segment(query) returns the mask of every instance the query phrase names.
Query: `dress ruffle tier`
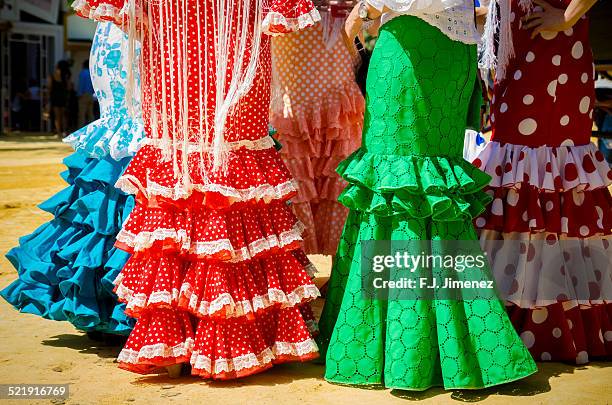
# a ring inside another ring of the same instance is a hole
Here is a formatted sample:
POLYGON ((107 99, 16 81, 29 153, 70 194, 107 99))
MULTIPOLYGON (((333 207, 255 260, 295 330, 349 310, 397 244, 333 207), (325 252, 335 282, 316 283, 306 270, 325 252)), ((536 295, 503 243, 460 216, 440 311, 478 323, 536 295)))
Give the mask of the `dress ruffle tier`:
POLYGON ((108 155, 116 160, 120 160, 126 157, 135 155, 141 145, 144 132, 143 124, 141 118, 132 118, 123 114, 109 114, 78 130, 62 140, 69 144, 76 150, 84 150, 90 157, 100 158, 108 155))
POLYGON ((554 304, 541 307, 535 309, 523 308, 513 305, 508 308, 509 315, 516 328, 521 331, 520 335, 525 344, 534 355, 537 360, 544 361, 563 361, 584 364, 593 359, 609 360, 612 349, 612 303, 583 307, 575 306, 570 302, 559 302, 554 304))
POLYGON ((99 160, 85 156, 83 152, 76 152, 63 160, 68 170, 62 174, 69 186, 40 205, 42 209, 54 215, 54 219, 38 228, 33 234, 21 238, 19 247, 14 248, 6 255, 18 272, 19 278, 1 292, 2 296, 18 310, 38 315, 48 319, 71 322, 75 327, 82 330, 121 334, 129 334, 134 322, 124 314, 124 306, 117 303, 112 283, 130 255, 113 247, 115 236, 134 204, 133 197, 125 195, 114 188, 113 184, 128 163, 129 159, 116 161, 108 156, 99 160))
MULTIPOLYGON (((205 182, 202 176, 203 172, 211 173, 209 161, 203 160, 199 152, 189 153, 189 174, 192 182, 188 188, 184 188, 174 177, 174 164, 172 160, 163 159, 161 149, 150 142, 142 147, 116 185, 126 193, 135 194, 139 201, 151 199, 166 200, 171 204, 179 203, 186 207, 193 206, 203 203, 210 208, 215 209, 225 208, 237 202, 247 202, 253 200, 287 200, 296 194, 297 189, 291 176, 277 152, 272 141, 266 135, 264 148, 254 147, 238 147, 231 152, 228 168, 224 173, 211 174, 205 182), (155 170, 149 169, 155 166, 155 170)), ((182 155, 179 150, 178 155, 179 166, 182 161, 182 155)))
POLYGON ((591 357, 611 356, 612 320, 609 309, 612 296, 612 267, 610 260, 612 249, 612 198, 608 188, 612 183, 612 172, 600 151, 593 144, 531 147, 490 141, 473 163, 493 177, 487 191, 494 200, 484 214, 474 220, 479 229, 483 248, 491 255, 492 269, 502 296, 507 300, 512 321, 532 354, 537 360, 572 361, 581 364, 588 362, 591 357))
POLYGON ((339 165, 338 172, 349 184, 338 199, 350 209, 380 216, 402 215, 413 218, 431 218, 437 221, 454 221, 475 217, 484 211, 485 207, 492 199, 481 190, 488 184, 490 177, 462 159, 430 156, 406 156, 373 154, 360 149, 339 165))

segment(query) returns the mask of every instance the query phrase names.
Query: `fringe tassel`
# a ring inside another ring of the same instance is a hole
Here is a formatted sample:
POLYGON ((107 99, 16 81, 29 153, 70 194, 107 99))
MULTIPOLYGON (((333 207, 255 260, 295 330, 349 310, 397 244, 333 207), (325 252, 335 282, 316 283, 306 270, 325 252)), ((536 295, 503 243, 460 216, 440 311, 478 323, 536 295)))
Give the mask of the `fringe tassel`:
POLYGON ((257 71, 258 59, 261 49, 263 0, 216 0, 215 21, 217 27, 217 35, 215 39, 216 65, 215 69, 217 82, 214 118, 214 128, 212 144, 212 171, 226 171, 229 158, 229 150, 225 141, 226 124, 228 117, 237 105, 241 97, 245 95, 252 86, 257 71), (226 79, 228 71, 230 54, 233 54, 233 62, 232 77, 226 92, 226 79), (229 45, 232 40, 237 41, 231 50, 229 45), (249 59, 246 68, 243 66, 248 54, 249 59), (253 29, 250 31, 251 19, 254 19, 253 29), (234 23, 236 12, 238 13, 237 24, 234 23), (255 9, 255 16, 251 14, 251 9, 255 9), (248 45, 249 39, 252 43, 249 49, 248 45))
POLYGON ((533 8, 533 0, 519 0, 519 5, 523 11, 527 13, 528 12, 533 8))
MULTIPOLYGON (((199 140, 201 168, 212 167, 213 171, 226 171, 231 152, 224 136, 229 126, 228 118, 237 107, 241 99, 252 87, 256 74, 262 45, 264 0, 216 0, 195 3, 196 15, 188 15, 188 0, 160 0, 156 1, 126 0, 124 7, 126 17, 125 26, 129 37, 128 64, 135 65, 136 40, 142 39, 146 44, 148 71, 141 75, 148 89, 153 89, 145 100, 150 116, 152 138, 161 139, 163 162, 172 161, 173 173, 186 195, 192 186, 190 175, 188 147, 191 139, 199 140), (190 83, 197 79, 199 93, 198 108, 189 108, 190 83), (197 22, 197 30, 190 31, 188 24, 194 18, 197 22), (215 27, 211 39, 206 26, 209 22, 215 27), (197 77, 190 77, 194 64, 198 64, 197 77), (197 53, 187 47, 193 43, 198 43, 197 53), (215 82, 210 82, 209 75, 215 76, 215 82), (215 94, 214 100, 209 95, 213 90, 215 94), (173 58, 167 61, 167 54, 173 58), (212 43, 212 49, 207 48, 212 43)), ((136 87, 134 74, 131 70, 128 74, 127 102, 133 112, 133 104, 130 100, 136 87)), ((208 181, 207 173, 201 173, 204 181, 208 181)))
POLYGON ((486 22, 482 38, 483 50, 479 63, 479 67, 486 69, 495 71, 495 76, 497 81, 501 81, 505 79, 507 66, 511 58, 515 55, 513 45, 511 23, 511 0, 495 0, 490 3, 486 22), (496 34, 498 39, 496 43, 496 34))
POLYGON ((325 44, 327 50, 331 50, 339 40, 341 36, 342 29, 344 28, 344 18, 334 18, 331 13, 331 11, 321 11, 321 21, 320 23, 322 27, 323 33, 323 41, 325 44))

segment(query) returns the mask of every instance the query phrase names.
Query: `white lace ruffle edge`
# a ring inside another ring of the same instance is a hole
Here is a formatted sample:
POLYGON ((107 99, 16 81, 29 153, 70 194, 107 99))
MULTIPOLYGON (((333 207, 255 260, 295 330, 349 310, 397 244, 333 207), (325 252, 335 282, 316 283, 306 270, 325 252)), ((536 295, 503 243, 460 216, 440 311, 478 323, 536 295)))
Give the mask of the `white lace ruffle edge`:
POLYGON ((132 175, 122 175, 114 185, 127 194, 137 195, 141 191, 148 200, 154 196, 160 196, 175 201, 188 198, 194 192, 216 192, 230 199, 234 202, 263 201, 267 203, 274 200, 281 200, 292 194, 297 192, 298 188, 295 180, 291 180, 278 185, 264 184, 257 186, 241 189, 219 184, 193 184, 189 189, 185 189, 178 182, 175 187, 166 187, 149 180, 146 187, 140 183, 136 177, 132 175))
POLYGON ((87 18, 99 21, 107 21, 111 20, 116 23, 123 23, 124 10, 105 3, 95 7, 90 7, 90 6, 87 0, 75 0, 72 4, 72 8, 81 15, 87 18))
POLYGON ((305 227, 301 222, 297 221, 292 229, 282 232, 278 235, 271 235, 257 240, 250 243, 246 246, 236 250, 229 239, 223 239, 212 241, 192 241, 190 237, 185 230, 181 229, 178 230, 174 229, 160 228, 150 232, 142 232, 135 234, 123 229, 119 233, 116 238, 117 241, 133 248, 135 252, 140 252, 149 249, 157 241, 170 239, 183 249, 191 254, 199 256, 212 256, 223 251, 228 251, 232 253, 232 258, 229 262, 236 263, 252 259, 261 253, 276 248, 283 248, 290 245, 295 242, 303 240, 301 236, 305 229, 305 227))
POLYGON ((254 313, 278 304, 283 308, 296 306, 315 299, 319 297, 320 293, 318 289, 314 284, 302 285, 287 294, 281 290, 276 288, 269 288, 267 294, 256 296, 249 300, 235 301, 229 293, 222 294, 213 301, 201 301, 197 295, 192 293, 193 287, 188 283, 184 283, 181 289, 181 295, 188 298, 190 310, 200 316, 204 317, 211 316, 218 313, 225 308, 225 318, 239 317, 254 313))
POLYGON ((143 346, 140 350, 136 350, 124 348, 120 353, 118 357, 118 362, 130 364, 140 364, 142 359, 167 358, 177 358, 190 356, 194 346, 194 340, 191 338, 187 338, 185 342, 173 346, 169 346, 163 343, 143 346))
POLYGON ((193 352, 191 358, 191 364, 194 370, 201 370, 209 374, 215 375, 223 373, 234 372, 267 366, 274 363, 275 359, 283 356, 304 357, 318 352, 318 348, 313 339, 308 339, 301 342, 277 342, 271 347, 267 348, 258 354, 251 353, 231 358, 222 358, 212 359, 196 351, 193 352))
POLYGON ((534 233, 501 233, 489 230, 482 230, 480 236, 480 244, 492 264, 491 270, 496 282, 496 286, 502 299, 522 308, 540 308, 561 302, 566 310, 577 306, 588 307, 606 304, 612 302, 612 270, 610 259, 612 255, 612 235, 602 235, 583 238, 560 237, 555 233, 542 232, 534 233))
POLYGON ((139 192, 139 190, 144 190, 144 187, 135 176, 123 174, 115 183, 115 187, 119 189, 125 193, 131 195, 137 195, 139 192))
POLYGON ((315 24, 321 20, 321 16, 315 7, 311 11, 293 18, 289 18, 278 12, 271 11, 266 16, 262 23, 262 27, 263 33, 274 36, 278 35, 282 35, 285 33, 275 32, 270 29, 274 26, 281 26, 289 32, 295 32, 311 26, 315 24))
POLYGON ((115 292, 120 302, 124 302, 126 305, 126 311, 133 312, 137 312, 149 306, 163 304, 166 306, 175 306, 179 297, 179 289, 172 289, 172 291, 156 291, 149 294, 148 296, 143 293, 136 293, 131 289, 122 284, 123 276, 120 274, 115 280, 114 282, 116 286, 115 292))
MULTIPOLYGON (((227 146, 229 150, 236 150, 244 148, 245 149, 255 151, 269 149, 275 146, 273 139, 267 135, 266 136, 256 140, 243 139, 239 141, 227 142, 227 146)), ((148 138, 142 143, 162 150, 173 150, 172 140, 168 139, 154 138, 148 138)), ((200 153, 202 149, 201 145, 190 141, 187 148, 189 154, 196 153, 200 153)))

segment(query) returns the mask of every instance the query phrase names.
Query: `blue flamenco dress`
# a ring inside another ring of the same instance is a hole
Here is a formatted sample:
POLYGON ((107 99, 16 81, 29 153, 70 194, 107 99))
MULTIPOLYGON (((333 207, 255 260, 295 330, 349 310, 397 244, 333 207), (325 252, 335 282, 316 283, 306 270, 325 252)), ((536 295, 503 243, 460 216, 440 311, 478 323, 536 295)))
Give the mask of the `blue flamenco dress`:
POLYGON ((39 208, 54 215, 54 219, 42 225, 31 234, 20 238, 19 245, 8 252, 7 257, 17 270, 19 278, 3 290, 0 295, 21 312, 36 314, 47 319, 71 322, 78 330, 126 335, 132 330, 134 322, 124 314, 124 305, 118 303, 113 290, 113 281, 129 258, 129 254, 114 247, 115 237, 134 206, 134 199, 115 188, 114 184, 127 166, 144 138, 144 130, 140 112, 139 92, 135 90, 135 112, 129 113, 126 101, 128 70, 134 66, 127 66, 127 36, 112 23, 100 23, 97 28, 90 56, 90 66, 92 79, 100 105, 101 118, 67 137, 65 141, 74 146, 75 152, 63 160, 68 169, 61 174, 69 186, 41 204, 39 208))

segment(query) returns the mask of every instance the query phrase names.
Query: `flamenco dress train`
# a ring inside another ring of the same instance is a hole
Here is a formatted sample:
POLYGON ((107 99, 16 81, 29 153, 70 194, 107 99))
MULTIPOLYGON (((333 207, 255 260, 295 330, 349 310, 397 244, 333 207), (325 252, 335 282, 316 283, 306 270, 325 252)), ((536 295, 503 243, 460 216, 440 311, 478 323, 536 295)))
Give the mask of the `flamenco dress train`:
MULTIPOLYGON (((536 372, 535 363, 513 328, 499 299, 438 299, 386 300, 365 298, 362 282, 362 241, 454 240, 477 241, 477 236, 470 220, 483 211, 490 198, 482 190, 491 178, 463 160, 464 133, 476 76, 476 47, 450 38, 421 18, 413 16, 398 16, 383 24, 368 70, 365 120, 362 146, 339 166, 338 171, 349 184, 340 197, 340 201, 350 209, 331 275, 327 299, 320 322, 320 348, 326 359, 325 379, 332 382, 355 385, 377 385, 404 390, 424 390, 433 386, 442 386, 447 389, 476 389, 517 380, 536 372)), ((472 7, 470 2, 465 2, 466 16, 472 7)))
MULTIPOLYGON (((510 26, 516 55, 508 63, 505 78, 495 81, 492 102, 492 139, 472 162, 494 178, 487 190, 494 202, 475 220, 484 250, 488 252, 494 264, 493 271, 514 325, 535 359, 545 361, 566 361, 582 364, 593 358, 611 358, 612 349, 612 198, 609 187, 612 183, 612 173, 603 155, 591 141, 592 113, 595 100, 593 58, 589 44, 589 20, 583 16, 572 28, 556 33, 543 32, 531 40, 531 31, 521 29, 518 22, 537 5, 512 0, 511 4, 514 20, 510 26)), ((566 8, 570 1, 550 1, 555 8, 566 8)))
POLYGON ((8 252, 7 257, 17 270, 19 278, 1 292, 2 297, 20 311, 35 314, 47 319, 71 322, 78 330, 128 335, 133 326, 133 320, 127 317, 113 290, 113 281, 130 255, 113 247, 115 237, 134 205, 134 199, 115 188, 114 184, 127 166, 145 134, 139 117, 131 119, 124 104, 126 67, 122 58, 122 50, 126 37, 121 30, 109 23, 101 23, 97 28, 90 58, 92 79, 101 108, 101 118, 65 138, 77 151, 63 160, 68 170, 61 174, 69 186, 41 204, 40 208, 52 214, 54 218, 41 226, 32 234, 22 237, 19 245, 8 252))

